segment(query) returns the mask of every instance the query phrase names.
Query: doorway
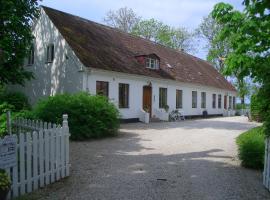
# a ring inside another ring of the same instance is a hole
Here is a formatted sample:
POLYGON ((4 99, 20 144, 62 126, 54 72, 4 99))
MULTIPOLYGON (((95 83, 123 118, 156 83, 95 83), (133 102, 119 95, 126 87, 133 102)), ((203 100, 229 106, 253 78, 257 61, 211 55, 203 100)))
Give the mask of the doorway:
POLYGON ((150 118, 152 115, 152 87, 150 86, 144 86, 143 89, 143 109, 150 114, 150 118))

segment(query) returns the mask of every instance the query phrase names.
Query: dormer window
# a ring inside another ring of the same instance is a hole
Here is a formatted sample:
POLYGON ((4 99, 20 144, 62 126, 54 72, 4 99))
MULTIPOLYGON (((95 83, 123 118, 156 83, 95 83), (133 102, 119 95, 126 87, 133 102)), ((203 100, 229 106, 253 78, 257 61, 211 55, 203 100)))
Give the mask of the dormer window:
POLYGON ((152 69, 158 69, 159 67, 159 60, 154 58, 147 57, 146 60, 146 67, 152 69))

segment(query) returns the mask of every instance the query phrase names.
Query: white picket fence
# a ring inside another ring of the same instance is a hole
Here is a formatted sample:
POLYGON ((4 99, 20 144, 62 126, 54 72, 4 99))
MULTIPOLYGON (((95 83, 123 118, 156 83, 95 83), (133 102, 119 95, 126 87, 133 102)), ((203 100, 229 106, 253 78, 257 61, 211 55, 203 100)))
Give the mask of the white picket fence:
POLYGON ((20 118, 12 121, 12 134, 17 136, 18 141, 17 146, 17 166, 5 170, 9 173, 12 182, 11 191, 8 198, 16 197, 40 188, 57 181, 65 177, 69 176, 70 171, 69 154, 69 128, 68 126, 67 115, 63 115, 63 123, 62 127, 59 125, 38 121, 29 120, 20 118))
POLYGON ((267 138, 265 141, 265 159, 264 166, 263 179, 263 183, 266 188, 270 191, 270 138, 267 138))

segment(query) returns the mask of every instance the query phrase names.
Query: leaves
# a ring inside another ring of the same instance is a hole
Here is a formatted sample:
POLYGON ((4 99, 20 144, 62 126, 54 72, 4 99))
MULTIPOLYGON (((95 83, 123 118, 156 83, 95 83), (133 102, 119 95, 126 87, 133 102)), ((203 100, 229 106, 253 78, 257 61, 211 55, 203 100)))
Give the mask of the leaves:
POLYGON ((125 32, 126 32, 130 33, 135 25, 140 21, 140 18, 133 10, 126 7, 124 7, 114 11, 110 10, 106 15, 106 16, 104 19, 105 23, 112 27, 117 28, 125 32))
POLYGON ((195 49, 193 43, 193 34, 186 29, 182 27, 177 28, 171 27, 161 22, 154 19, 149 19, 151 20, 143 20, 136 24, 132 30, 132 34, 148 39, 163 45, 171 48, 180 50, 184 50, 188 52, 192 52, 196 50, 195 49))
POLYGON ((33 37, 32 38, 31 26, 35 18, 38 17, 38 1, 32 0, 22 0, 20 1, 6 0, 0 2, 0 52, 0 84, 23 84, 25 79, 29 79, 33 77, 31 72, 26 71, 23 67, 24 60, 28 53, 33 37))
POLYGON ((219 22, 223 26, 223 30, 219 33, 218 38, 228 40, 232 49, 229 53, 225 63, 226 64, 228 73, 236 73, 240 78, 251 75, 261 86, 259 90, 260 100, 265 106, 264 113, 265 111, 267 117, 265 122, 266 130, 266 134, 270 137, 270 64, 270 20, 270 7, 269 0, 253 1, 255 0, 244 0, 245 10, 241 12, 234 10, 232 6, 228 4, 222 3, 216 4, 212 13, 213 18, 219 22))

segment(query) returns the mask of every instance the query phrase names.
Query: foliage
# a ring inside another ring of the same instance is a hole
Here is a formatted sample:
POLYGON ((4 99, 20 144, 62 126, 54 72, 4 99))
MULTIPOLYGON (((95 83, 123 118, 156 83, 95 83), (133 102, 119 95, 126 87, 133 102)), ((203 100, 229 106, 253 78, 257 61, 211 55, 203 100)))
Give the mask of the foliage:
POLYGON ((1 1, 0 12, 1 19, 0 22, 0 30, 1 34, 0 39, 0 85, 9 84, 23 84, 26 78, 28 80, 33 77, 32 72, 26 71, 23 67, 23 62, 29 51, 33 37, 32 35, 31 26, 33 21, 38 15, 38 0, 26 0, 20 1, 7 0, 1 1))
POLYGON ((9 110, 13 110, 14 108, 15 107, 6 103, 2 103, 1 105, 0 103, 0 137, 4 137, 2 136, 6 135, 7 131, 7 124, 6 119, 7 121, 6 112, 9 110))
POLYGON ((132 33, 133 34, 158 43, 168 47, 180 50, 190 51, 188 52, 194 51, 194 47, 192 43, 193 34, 188 31, 187 30, 187 29, 181 27, 177 28, 171 27, 163 23, 152 18, 153 19, 139 21, 133 28, 132 33))
POLYGON ((265 117, 266 118, 264 110, 265 108, 265 106, 264 102, 263 104, 264 100, 259 98, 262 98, 257 94, 253 94, 251 98, 251 106, 250 104, 251 112, 251 116, 252 120, 259 121, 259 122, 264 121, 265 117))
POLYGON ((217 37, 220 40, 228 40, 232 49, 229 53, 225 61, 226 67, 226 73, 231 74, 236 73, 239 79, 243 78, 250 75, 253 79, 261 85, 259 92, 261 103, 261 105, 264 105, 266 118, 264 123, 266 135, 270 137, 270 64, 270 36, 270 5, 268 0, 257 1, 249 0, 244 0, 245 10, 242 12, 234 10, 232 6, 228 4, 222 3, 215 5, 212 15, 214 19, 218 21, 218 23, 222 24, 223 28, 217 37))
POLYGON ((206 48, 208 49, 207 60, 212 63, 219 72, 226 76, 230 76, 234 82, 234 86, 238 89, 238 95, 241 99, 241 102, 244 106, 245 102, 245 96, 249 95, 249 88, 250 84, 247 80, 240 76, 238 71, 230 72, 226 71, 226 63, 225 61, 227 56, 230 52, 232 49, 230 45, 231 45, 229 38, 223 38, 221 39, 218 37, 223 28, 223 24, 214 19, 211 14, 206 17, 205 16, 203 20, 199 27, 196 31, 196 35, 205 39, 207 42, 206 48))
POLYGON ((130 33, 135 25, 140 21, 140 18, 133 10, 126 7, 122 8, 121 8, 115 11, 109 10, 111 11, 107 12, 106 16, 104 19, 104 20, 108 25, 112 27, 117 28, 125 32, 126 32, 130 33))
POLYGON ((23 93, 19 92, 14 92, 2 91, 4 92, 0 93, 0 102, 2 103, 6 103, 12 105, 13 107, 12 111, 19 111, 25 109, 29 109, 30 107, 28 100, 28 99, 23 93))
POLYGON ((78 93, 76 94, 60 94, 41 101, 34 107, 33 111, 33 115, 37 118, 46 121, 56 123, 62 123, 62 114, 68 114, 69 118, 68 118, 71 135, 71 139, 76 140, 82 140, 92 138, 98 138, 107 136, 111 136, 116 135, 119 127, 119 114, 117 108, 104 97, 102 96, 92 96, 87 93, 78 93))
POLYGON ((11 185, 11 182, 9 177, 5 171, 4 170, 0 170, 0 190, 5 191, 5 190, 9 190, 11 185))
POLYGON ((264 162, 264 149, 265 151, 264 134, 263 127, 257 127, 243 133, 239 136, 238 135, 237 141, 239 157, 243 166, 250 168, 260 169, 263 168, 264 162))
POLYGON ((236 106, 236 110, 247 109, 251 108, 250 107, 250 105, 248 104, 243 104, 237 103, 236 106))
POLYGON ((210 14, 206 17, 203 18, 203 20, 195 32, 198 37, 205 39, 207 44, 206 44, 205 48, 208 49, 207 60, 213 64, 217 70, 221 73, 223 73, 224 67, 224 60, 226 57, 230 49, 228 41, 224 40, 217 40, 216 38, 219 33, 222 29, 222 25, 217 22, 210 14))

